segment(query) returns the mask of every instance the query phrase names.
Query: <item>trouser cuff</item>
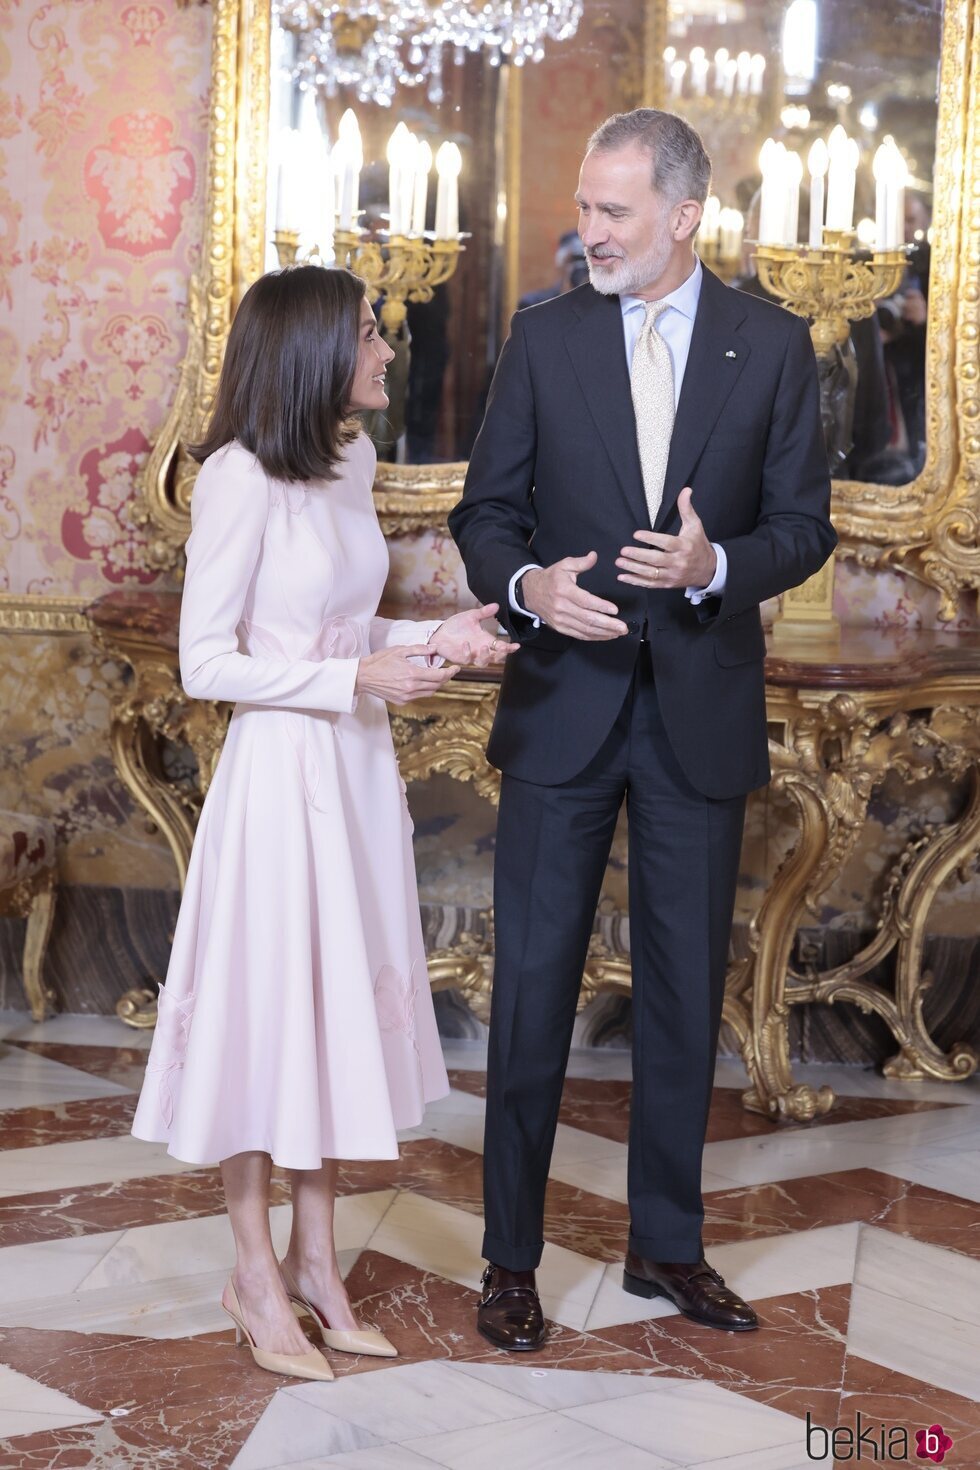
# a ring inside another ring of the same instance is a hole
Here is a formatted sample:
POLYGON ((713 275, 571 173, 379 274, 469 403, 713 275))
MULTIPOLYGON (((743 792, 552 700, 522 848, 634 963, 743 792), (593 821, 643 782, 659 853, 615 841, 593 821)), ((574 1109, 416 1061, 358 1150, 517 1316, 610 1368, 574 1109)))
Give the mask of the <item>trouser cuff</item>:
POLYGON ((514 1245, 486 1232, 483 1241, 482 1254, 488 1261, 512 1271, 536 1270, 540 1262, 544 1245, 543 1240, 533 1245, 514 1245))
POLYGON ((703 1246, 699 1233, 694 1233, 683 1236, 640 1236, 630 1232, 628 1239, 628 1250, 644 1258, 655 1262, 692 1263, 699 1261, 703 1254, 703 1246))

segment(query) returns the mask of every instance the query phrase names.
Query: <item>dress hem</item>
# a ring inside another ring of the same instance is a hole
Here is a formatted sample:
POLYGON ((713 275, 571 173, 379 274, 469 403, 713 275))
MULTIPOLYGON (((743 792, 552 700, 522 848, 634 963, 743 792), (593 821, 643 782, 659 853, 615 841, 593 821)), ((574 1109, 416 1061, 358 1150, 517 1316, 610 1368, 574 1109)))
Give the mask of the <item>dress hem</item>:
MULTIPOLYGON (((317 1170, 324 1161, 353 1162, 397 1161, 402 1155, 396 1141, 395 1152, 364 1151, 353 1153, 336 1153, 322 1155, 318 1162, 292 1162, 278 1156, 266 1143, 246 1144, 236 1149, 234 1154, 223 1156, 227 1158, 243 1152, 258 1152, 268 1154, 273 1166, 281 1169, 307 1171, 317 1170)), ((135 1125, 131 1130, 131 1135, 143 1142, 167 1145, 167 1155, 180 1162, 199 1167, 218 1167, 223 1160, 214 1157, 192 1158, 176 1153, 170 1145, 169 1131, 155 1134, 148 1128, 138 1131, 135 1125)), ((452 1088, 448 1087, 425 1098, 423 1106, 414 1121, 407 1121, 394 1127, 394 1132, 407 1131, 419 1126, 423 1120, 428 1104, 448 1095, 452 1088)))

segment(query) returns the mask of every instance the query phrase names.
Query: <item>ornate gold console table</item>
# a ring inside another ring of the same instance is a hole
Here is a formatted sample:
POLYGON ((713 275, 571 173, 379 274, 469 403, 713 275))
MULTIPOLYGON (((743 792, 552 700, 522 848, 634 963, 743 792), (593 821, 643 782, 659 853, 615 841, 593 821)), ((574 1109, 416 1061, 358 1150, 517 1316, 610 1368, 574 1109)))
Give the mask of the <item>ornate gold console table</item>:
MULTIPOLYGON (((977 1054, 962 1044, 943 1054, 928 1034, 921 1003, 932 978, 921 968, 926 922, 936 894, 946 881, 966 872, 980 854, 980 634, 891 634, 845 628, 842 641, 825 649, 809 641, 769 654, 766 669, 773 789, 789 798, 800 827, 797 842, 774 876, 750 925, 748 956, 729 969, 724 1016, 738 1040, 751 1082, 744 1105, 777 1119, 808 1120, 833 1106, 833 1092, 793 1083, 788 1044, 790 1007, 805 1002, 851 1002, 885 1020, 899 1048, 884 1070, 896 1078, 962 1079, 977 1070, 977 1054), (873 791, 891 771, 910 784, 937 774, 968 778, 969 796, 957 821, 933 826, 904 849, 886 880, 875 939, 844 965, 824 972, 799 973, 790 965, 795 936, 858 843, 873 791), (867 975, 894 950, 895 987, 886 989, 867 975)), ((113 712, 113 755, 121 780, 168 838, 183 883, 196 820, 223 738, 229 710, 187 699, 180 686, 177 665, 178 594, 112 593, 87 610, 97 636, 108 652, 132 668, 132 680, 113 712), (196 779, 166 763, 167 746, 190 747, 197 761, 196 779)), ((483 758, 500 679, 491 671, 469 671, 434 698, 394 712, 392 726, 403 776, 409 781, 441 772, 472 783, 479 794, 495 802, 499 779, 483 758)), ((493 936, 464 935, 454 948, 429 955, 433 988, 458 987, 481 1016, 488 1012, 493 936)), ((629 963, 594 940, 583 980, 582 1003, 605 989, 630 990, 629 963)), ((152 994, 124 996, 119 1013, 136 1024, 153 1024, 152 994)))

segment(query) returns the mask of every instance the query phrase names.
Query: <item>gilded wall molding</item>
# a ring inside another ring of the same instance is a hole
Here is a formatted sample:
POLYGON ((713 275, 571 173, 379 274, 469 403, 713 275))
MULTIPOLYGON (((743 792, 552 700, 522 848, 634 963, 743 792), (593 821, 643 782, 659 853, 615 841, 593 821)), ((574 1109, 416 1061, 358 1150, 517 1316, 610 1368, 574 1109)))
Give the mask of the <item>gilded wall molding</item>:
POLYGON ((84 610, 91 599, 35 595, 28 596, 0 593, 0 631, 11 631, 52 634, 90 633, 91 627, 84 610))
MULTIPOLYGON (((871 568, 898 569, 939 591, 941 619, 953 619, 961 590, 980 590, 980 128, 977 117, 980 94, 980 0, 947 0, 944 10, 937 145, 932 282, 927 357, 927 456, 924 471, 913 483, 896 487, 841 480, 834 485, 834 518, 840 537, 839 555, 871 568)), ((206 229, 200 273, 191 284, 191 338, 175 402, 152 453, 142 481, 143 516, 151 532, 151 556, 156 566, 177 565, 189 527, 189 500, 196 469, 181 446, 199 433, 212 400, 235 300, 262 269, 269 74, 270 0, 214 0, 211 121, 206 229)), ((383 524, 389 533, 443 526, 446 511, 460 492, 465 465, 385 467, 376 487, 383 524)), ((643 13, 644 100, 656 103, 662 90, 661 55, 666 33, 666 0, 649 0, 643 13)))

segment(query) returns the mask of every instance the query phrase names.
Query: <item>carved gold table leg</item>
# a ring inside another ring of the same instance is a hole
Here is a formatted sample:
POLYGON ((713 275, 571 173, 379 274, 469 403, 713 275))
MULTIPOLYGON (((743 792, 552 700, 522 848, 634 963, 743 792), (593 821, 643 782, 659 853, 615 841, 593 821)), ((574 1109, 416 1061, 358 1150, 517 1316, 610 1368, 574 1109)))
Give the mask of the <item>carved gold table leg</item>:
POLYGON ((742 1095, 746 1109, 777 1118, 806 1122, 829 1111, 835 1099, 830 1087, 815 1088, 793 1082, 789 1054, 789 1006, 785 997, 785 983, 796 933, 806 908, 807 899, 825 873, 825 854, 832 845, 834 819, 819 793, 800 782, 786 782, 782 787, 792 795, 801 818, 801 838, 778 872, 750 926, 750 954, 746 977, 750 990, 750 1031, 743 1044, 743 1056, 752 1086, 742 1095))
POLYGON ((195 826, 190 813, 163 775, 155 745, 155 736, 144 720, 141 710, 130 705, 115 713, 111 725, 111 747, 116 768, 128 790, 146 813, 153 825, 163 832, 174 858, 181 890, 184 886, 195 826))
POLYGON ((908 1079, 930 1077, 943 1080, 963 1079, 977 1072, 978 1052, 963 1043, 955 1044, 947 1056, 928 1036, 922 1012, 924 994, 934 977, 921 971, 926 922, 937 892, 953 874, 964 874, 980 852, 980 773, 975 766, 972 770, 969 808, 956 824, 941 829, 934 841, 926 845, 913 863, 900 894, 897 908, 900 927, 896 964, 896 1004, 898 1023, 892 1030, 900 1044, 900 1052, 884 1064, 885 1076, 908 1079))
POLYGON ((853 1003, 866 1013, 874 1012, 885 1021, 900 1048, 898 1054, 884 1064, 884 1075, 905 1080, 929 1078, 946 1081, 962 1080, 977 1071, 977 1051, 961 1042, 945 1054, 929 1036, 923 1012, 924 997, 934 978, 921 968, 927 919, 939 889, 951 876, 968 868, 980 851, 980 776, 975 769, 971 773, 970 796, 965 814, 954 824, 942 824, 910 845, 896 863, 883 905, 879 929, 873 941, 843 965, 809 978, 796 977, 787 994, 794 1003, 853 1003), (884 961, 892 950, 896 950, 896 978, 894 994, 864 977, 884 961))
POLYGON ((750 927, 750 955, 743 977, 743 988, 750 989, 751 1035, 743 1053, 752 1085, 742 1098, 746 1108, 772 1117, 807 1122, 831 1109, 835 1096, 827 1085, 818 1089, 792 1082, 788 1039, 790 999, 786 990, 795 935, 807 911, 815 912, 817 903, 853 850, 862 829, 873 784, 872 763, 883 758, 874 733, 880 721, 851 696, 839 694, 813 707, 797 707, 786 718, 784 744, 772 742, 773 790, 789 796, 798 811, 800 838, 777 872, 750 927))
POLYGON ((55 1009, 56 996, 54 990, 45 984, 43 978, 43 962, 53 922, 55 899, 55 871, 47 868, 31 885, 21 910, 27 915, 27 928, 23 956, 23 983, 25 995, 34 1021, 40 1022, 55 1009))

